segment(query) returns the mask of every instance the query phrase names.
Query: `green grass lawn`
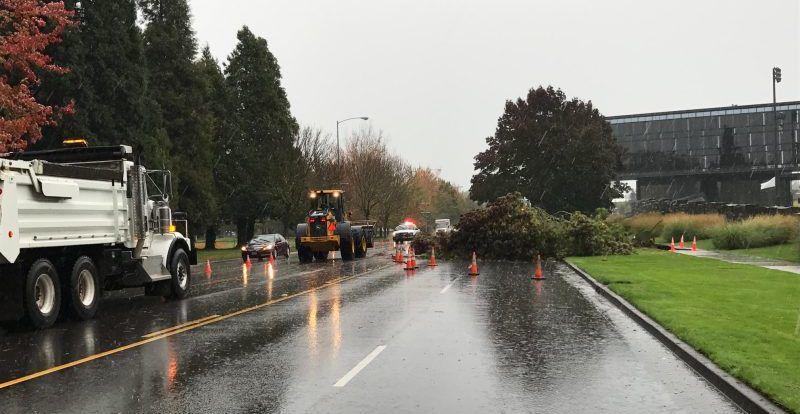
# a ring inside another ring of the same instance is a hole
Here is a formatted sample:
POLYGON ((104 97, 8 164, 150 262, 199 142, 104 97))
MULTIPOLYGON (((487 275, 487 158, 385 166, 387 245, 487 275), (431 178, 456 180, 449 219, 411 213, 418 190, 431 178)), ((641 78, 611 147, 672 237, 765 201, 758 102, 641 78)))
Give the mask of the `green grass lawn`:
POLYGON ((650 249, 641 249, 631 256, 577 257, 568 259, 635 305, 639 309, 707 356, 722 368, 795 412, 800 414, 800 276, 750 265, 735 264, 650 249))
POLYGON ((216 260, 221 260, 237 258, 241 259, 241 250, 238 248, 230 248, 226 249, 221 249, 211 250, 199 249, 197 250, 198 256, 198 263, 203 263, 207 260, 215 261, 216 260))
MULTIPOLYGON (((748 249, 726 250, 719 250, 738 255, 760 257, 770 259, 782 260, 791 262, 800 263, 800 245, 797 241, 792 243, 748 249)), ((711 240, 698 240, 697 244, 699 249, 710 250, 716 250, 711 240)))
MULTIPOLYGON (((224 237, 226 238, 217 238, 215 245, 216 249, 230 249, 236 246, 236 238, 224 237)), ((195 244, 199 249, 203 249, 205 246, 205 240, 198 240, 195 244)))

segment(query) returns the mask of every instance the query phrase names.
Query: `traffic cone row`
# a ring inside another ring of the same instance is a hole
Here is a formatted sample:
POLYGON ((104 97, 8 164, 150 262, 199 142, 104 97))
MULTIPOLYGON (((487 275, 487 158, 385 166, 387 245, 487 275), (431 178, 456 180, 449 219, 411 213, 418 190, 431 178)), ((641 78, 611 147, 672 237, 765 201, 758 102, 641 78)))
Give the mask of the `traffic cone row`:
POLYGON ((472 260, 472 261, 469 267, 469 275, 471 276, 475 276, 479 275, 479 273, 477 263, 476 253, 474 252, 473 251, 472 260))

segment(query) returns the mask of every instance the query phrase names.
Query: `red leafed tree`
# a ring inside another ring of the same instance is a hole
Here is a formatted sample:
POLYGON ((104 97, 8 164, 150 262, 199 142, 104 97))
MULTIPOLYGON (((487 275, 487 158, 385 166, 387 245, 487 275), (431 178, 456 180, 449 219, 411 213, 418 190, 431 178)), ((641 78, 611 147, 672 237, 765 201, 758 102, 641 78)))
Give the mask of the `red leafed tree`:
POLYGON ((60 42, 64 30, 73 24, 73 12, 65 8, 63 1, 23 0, 0 0, 0 152, 22 150, 42 137, 41 127, 51 125, 62 115, 72 111, 72 104, 62 107, 47 106, 37 102, 33 95, 33 91, 40 83, 39 75, 43 72, 65 73, 67 69, 53 64, 52 59, 46 53, 46 48, 51 45, 60 42))

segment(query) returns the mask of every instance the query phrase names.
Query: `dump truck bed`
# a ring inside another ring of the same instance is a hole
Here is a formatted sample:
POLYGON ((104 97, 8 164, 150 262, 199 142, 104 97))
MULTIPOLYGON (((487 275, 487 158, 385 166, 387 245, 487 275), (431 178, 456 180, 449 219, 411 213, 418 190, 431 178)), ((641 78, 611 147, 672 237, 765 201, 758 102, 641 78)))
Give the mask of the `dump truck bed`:
POLYGON ((131 244, 131 235, 129 225, 129 202, 126 196, 126 171, 133 163, 123 160, 98 164, 86 163, 82 165, 61 164, 38 160, 24 160, 0 159, 0 260, 11 263, 15 261, 21 249, 97 244, 131 244))

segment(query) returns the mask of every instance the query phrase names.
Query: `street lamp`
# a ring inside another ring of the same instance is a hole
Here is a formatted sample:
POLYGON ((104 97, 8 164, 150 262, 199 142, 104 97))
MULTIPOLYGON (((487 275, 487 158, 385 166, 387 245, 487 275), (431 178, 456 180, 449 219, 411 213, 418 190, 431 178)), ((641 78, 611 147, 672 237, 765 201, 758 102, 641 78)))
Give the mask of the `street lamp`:
POLYGON ((340 153, 339 124, 352 120, 358 119, 366 121, 370 118, 363 116, 361 117, 355 117, 349 118, 342 120, 337 120, 336 125, 336 132, 337 150, 336 155, 337 153, 337 168, 339 171, 339 178, 341 179, 340 153))
POLYGON ((779 177, 780 173, 778 164, 780 153, 778 149, 779 144, 778 127, 777 105, 776 96, 776 84, 781 82, 781 69, 778 67, 773 67, 772 71, 773 101, 773 119, 774 125, 775 161, 774 159, 775 167, 775 204, 779 206, 782 201, 779 186, 779 177))

